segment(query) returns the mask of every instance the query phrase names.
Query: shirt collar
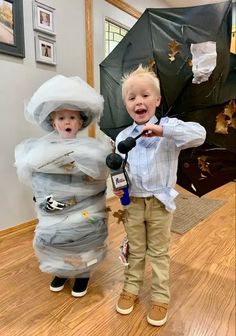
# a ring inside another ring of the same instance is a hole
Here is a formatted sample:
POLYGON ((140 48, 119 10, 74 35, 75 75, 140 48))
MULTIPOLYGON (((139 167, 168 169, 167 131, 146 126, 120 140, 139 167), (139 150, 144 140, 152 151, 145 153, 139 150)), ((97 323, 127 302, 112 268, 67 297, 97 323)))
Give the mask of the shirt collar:
POLYGON ((140 125, 135 122, 134 121, 132 125, 131 126, 131 130, 130 128, 131 133, 140 133, 142 129, 147 123, 151 124, 155 124, 158 120, 156 116, 154 115, 151 119, 144 124, 140 125))

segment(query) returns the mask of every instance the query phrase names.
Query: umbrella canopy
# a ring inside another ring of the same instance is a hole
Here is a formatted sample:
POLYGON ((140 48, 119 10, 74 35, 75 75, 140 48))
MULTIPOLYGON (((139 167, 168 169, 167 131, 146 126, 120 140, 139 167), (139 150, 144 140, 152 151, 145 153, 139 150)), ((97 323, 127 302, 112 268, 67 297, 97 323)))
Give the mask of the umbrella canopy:
MULTIPOLYGON (((224 156, 222 148, 227 152, 236 152, 236 123, 234 118, 236 111, 234 100, 236 96, 236 55, 229 52, 230 48, 232 25, 232 1, 184 8, 152 9, 147 9, 118 45, 100 65, 101 92, 105 100, 103 115, 100 122, 101 130, 113 139, 121 130, 133 123, 126 111, 121 98, 121 79, 124 74, 136 68, 141 64, 152 67, 160 80, 162 101, 161 106, 157 109, 156 114, 161 115, 175 116, 183 120, 196 121, 202 124, 207 130, 206 148, 201 149, 221 148, 220 154, 224 156), (226 110, 230 106, 230 115, 226 110), (204 72, 207 66, 208 73, 204 72)), ((190 183, 189 191, 201 195, 213 189, 207 186, 205 190, 198 193, 196 185, 192 188, 190 183)), ((186 161, 193 152, 183 152, 179 162, 186 161)), ((234 167, 236 162, 235 155, 233 155, 234 167)), ((234 178, 236 178, 236 169, 234 168, 234 178)), ((179 170, 179 175, 183 174, 183 170, 179 170)), ((196 168, 200 169, 199 163, 196 168)))

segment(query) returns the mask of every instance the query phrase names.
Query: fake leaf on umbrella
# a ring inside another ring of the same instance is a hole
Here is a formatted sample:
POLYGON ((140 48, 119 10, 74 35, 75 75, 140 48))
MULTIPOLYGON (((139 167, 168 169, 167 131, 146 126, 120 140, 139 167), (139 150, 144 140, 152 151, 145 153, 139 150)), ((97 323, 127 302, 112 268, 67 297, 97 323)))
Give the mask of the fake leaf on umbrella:
POLYGON ((180 51, 178 50, 180 45, 177 41, 174 40, 172 41, 168 44, 169 50, 170 48, 170 53, 168 54, 169 58, 169 59, 171 62, 175 61, 175 58, 177 54, 180 51))
POLYGON ((215 133, 226 134, 228 134, 228 127, 232 127, 232 128, 236 129, 236 104, 235 100, 231 100, 228 105, 225 106, 224 111, 219 113, 216 117, 216 124, 215 133))

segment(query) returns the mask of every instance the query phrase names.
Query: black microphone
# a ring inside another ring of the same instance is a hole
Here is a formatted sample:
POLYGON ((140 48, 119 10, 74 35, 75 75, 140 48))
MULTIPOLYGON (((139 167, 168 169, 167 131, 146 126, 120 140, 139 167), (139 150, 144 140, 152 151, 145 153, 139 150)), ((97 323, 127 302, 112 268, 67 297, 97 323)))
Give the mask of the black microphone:
MULTIPOLYGON (((134 137, 128 137, 124 140, 119 143, 117 147, 118 151, 123 154, 127 154, 130 150, 136 146, 136 140, 143 135, 150 132, 148 130, 141 132, 139 135, 133 138, 134 137)), ((158 125, 160 120, 159 120, 154 124, 157 125, 158 125)))
POLYGON ((130 201, 129 193, 128 188, 128 181, 124 167, 122 158, 119 154, 115 153, 110 153, 106 158, 106 165, 110 168, 111 172, 111 177, 112 183, 114 190, 123 190, 125 194, 121 197, 120 201, 123 206, 129 205, 130 201))
POLYGON ((136 146, 136 140, 144 134, 148 133, 150 131, 144 131, 139 134, 139 135, 134 138, 132 137, 128 137, 124 140, 119 143, 117 147, 120 153, 125 154, 127 154, 130 150, 136 146))
POLYGON ((123 141, 120 142, 117 147, 118 151, 123 154, 127 154, 130 150, 136 146, 136 139, 132 137, 129 137, 127 138, 123 141))

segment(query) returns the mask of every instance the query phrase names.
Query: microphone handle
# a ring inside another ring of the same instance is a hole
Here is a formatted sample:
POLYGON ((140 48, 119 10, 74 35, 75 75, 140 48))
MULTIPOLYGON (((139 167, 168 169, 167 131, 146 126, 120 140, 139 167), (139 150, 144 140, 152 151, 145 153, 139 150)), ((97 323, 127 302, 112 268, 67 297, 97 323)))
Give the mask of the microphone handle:
POLYGON ((120 201, 123 206, 126 206, 130 204, 130 199, 129 194, 128 187, 126 187, 122 190, 124 191, 124 195, 120 198, 120 201))
POLYGON ((142 132, 137 136, 133 138, 135 139, 136 140, 144 134, 148 132, 149 131, 144 131, 142 132))
MULTIPOLYGON (((141 132, 139 135, 134 138, 136 140, 144 134, 148 132, 148 130, 141 132)), ((154 124, 157 125, 158 125, 160 121, 159 120, 154 124)))

